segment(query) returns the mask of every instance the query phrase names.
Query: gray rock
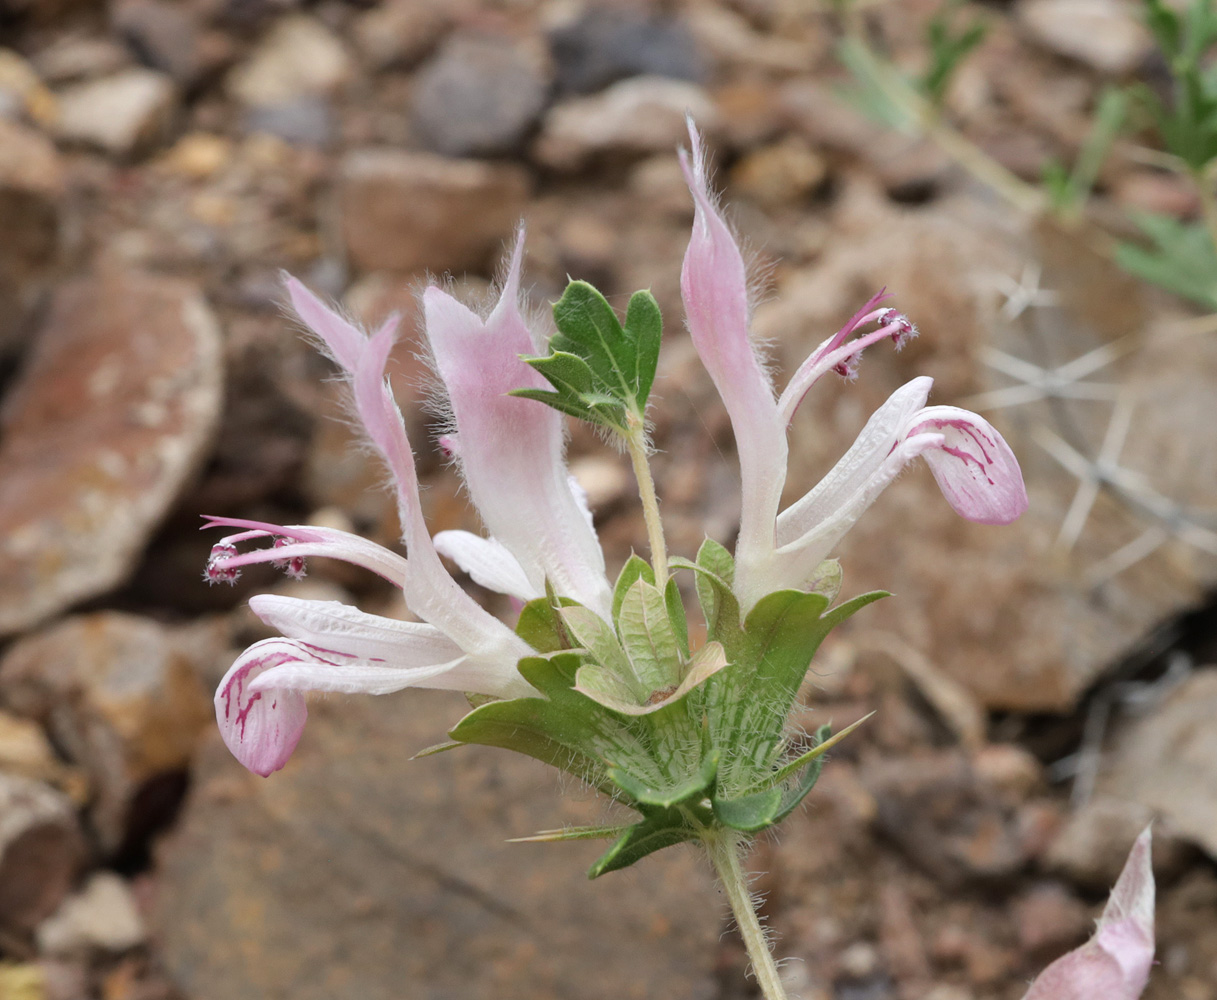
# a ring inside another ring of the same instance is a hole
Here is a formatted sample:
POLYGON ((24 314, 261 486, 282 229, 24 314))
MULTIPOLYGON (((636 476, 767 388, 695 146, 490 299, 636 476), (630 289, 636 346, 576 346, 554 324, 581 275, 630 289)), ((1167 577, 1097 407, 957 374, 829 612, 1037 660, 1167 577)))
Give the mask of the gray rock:
POLYGON ((428 1000, 492 996, 504 1000, 612 1000, 632 996, 714 997, 713 952, 724 916, 706 871, 687 848, 661 852, 633 869, 590 884, 583 873, 603 844, 504 844, 505 839, 565 824, 603 821, 602 804, 567 783, 562 797, 556 775, 536 762, 500 751, 468 748, 412 762, 409 755, 438 739, 463 708, 460 699, 440 693, 413 691, 386 697, 315 701, 304 738, 288 768, 266 781, 245 773, 216 739, 196 770, 194 790, 176 834, 162 847, 157 925, 165 966, 187 995, 244 1000, 331 1000, 335 992, 368 1000, 399 1000, 403 995, 428 1000))
POLYGON ((494 165, 471 160, 448 159, 431 154, 368 148, 348 153, 340 169, 340 199, 343 235, 353 263, 361 269, 404 272, 478 269, 503 247, 523 213, 528 191, 528 176, 514 165, 494 165))
POLYGON ((519 149, 538 121, 546 104, 549 85, 533 60, 528 59, 505 39, 469 34, 452 36, 432 60, 419 70, 412 96, 414 128, 427 149, 449 156, 475 156, 508 153, 519 149))
POLYGON ((201 459, 218 420, 221 397, 220 335, 215 320, 196 288, 185 282, 139 274, 114 273, 65 285, 56 295, 23 371, 0 412, 0 469, 0 522, 6 526, 0 545, 0 635, 23 630, 83 599, 103 593, 127 578, 139 553, 201 459))
POLYGON ((574 20, 551 31, 550 40, 558 86, 565 93, 582 94, 594 92, 624 78, 642 75, 654 75, 693 81, 701 80, 705 74, 705 66, 685 25, 677 19, 624 6, 616 7, 603 4, 591 6, 574 20))
POLYGON ((333 140, 336 125, 332 106, 326 97, 318 95, 305 95, 293 99, 271 104, 261 104, 248 107, 243 118, 243 126, 246 132, 273 135, 293 145, 322 148, 330 145, 333 140))

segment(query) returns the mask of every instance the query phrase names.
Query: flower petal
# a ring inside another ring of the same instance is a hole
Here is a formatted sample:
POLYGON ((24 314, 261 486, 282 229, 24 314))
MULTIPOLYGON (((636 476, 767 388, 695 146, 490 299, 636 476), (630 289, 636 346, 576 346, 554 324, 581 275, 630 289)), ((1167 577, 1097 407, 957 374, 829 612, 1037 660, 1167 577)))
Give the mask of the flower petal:
POLYGON ((438 552, 452 560, 478 584, 491 590, 514 597, 524 602, 544 596, 544 591, 531 583, 518 561, 507 548, 493 538, 484 538, 467 531, 447 530, 438 533, 432 538, 438 552))
POLYGON ((707 181, 705 155, 700 137, 690 122, 692 161, 682 150, 681 165, 695 202, 695 221, 682 269, 681 286, 688 327, 695 347, 728 411, 736 440, 742 480, 741 528, 736 551, 737 570, 748 573, 750 564, 773 550, 775 519, 786 475, 787 443, 770 379, 749 337, 746 275, 743 259, 727 225, 717 211, 707 181))
POLYGON ((926 460, 945 498, 960 515, 974 522, 999 525, 1013 522, 1027 509, 1028 500, 1020 467, 1012 451, 998 431, 982 417, 957 407, 935 406, 923 410, 908 434, 935 432, 944 435, 942 448, 924 453, 926 460))
POLYGON ((462 656, 451 662, 417 667, 393 667, 383 663, 362 661, 329 662, 319 657, 289 661, 266 670, 250 684, 255 693, 261 691, 301 691, 306 690, 341 693, 388 694, 410 687, 424 687, 436 678, 448 674, 466 658, 462 656))
POLYGON ((307 709, 303 695, 298 692, 282 690, 253 690, 250 683, 265 671, 297 657, 300 652, 296 644, 280 639, 270 639, 254 644, 239 657, 222 679, 214 699, 218 725, 224 742, 241 764, 254 773, 267 776, 285 765, 300 739, 307 717, 307 709))
POLYGON ((509 550, 528 576, 531 593, 542 593, 547 578, 558 592, 607 615, 612 596, 605 572, 602 550, 570 487, 564 457, 562 415, 538 402, 508 395, 513 389, 549 387, 547 382, 519 356, 535 353, 534 341, 517 305, 523 238, 522 230, 500 300, 485 322, 438 287, 428 288, 423 298, 428 336, 437 368, 447 392, 459 445, 457 456, 470 496, 490 535, 509 550))
POLYGON ((1151 862, 1151 835, 1148 828, 1137 840, 1100 921, 1097 933, 1090 941, 1054 962, 1034 982, 1023 1000, 1138 1000, 1147 985, 1154 954, 1154 904, 1155 890, 1151 862))
POLYGON ((290 275, 285 275, 285 283, 293 309, 304 323, 321 341, 328 355, 347 372, 354 371, 366 341, 365 335, 356 327, 328 307, 299 281, 290 275))

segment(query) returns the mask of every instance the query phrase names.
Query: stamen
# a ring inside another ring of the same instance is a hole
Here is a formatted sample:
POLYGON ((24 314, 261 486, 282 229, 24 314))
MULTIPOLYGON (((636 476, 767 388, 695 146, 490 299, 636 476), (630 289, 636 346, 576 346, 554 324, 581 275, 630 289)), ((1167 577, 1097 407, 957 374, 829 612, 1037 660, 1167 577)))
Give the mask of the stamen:
MULTIPOLYGON (((297 580, 301 580, 307 575, 306 562, 304 556, 296 555, 291 557, 272 561, 274 567, 284 572, 290 577, 297 580)), ((294 543, 291 539, 284 537, 277 537, 274 542, 272 548, 279 549, 294 543)))
POLYGON ((212 547, 203 576, 205 581, 212 585, 219 583, 234 585, 240 575, 240 569, 230 567, 225 564, 228 559, 235 557, 238 553, 236 546, 222 541, 212 547))

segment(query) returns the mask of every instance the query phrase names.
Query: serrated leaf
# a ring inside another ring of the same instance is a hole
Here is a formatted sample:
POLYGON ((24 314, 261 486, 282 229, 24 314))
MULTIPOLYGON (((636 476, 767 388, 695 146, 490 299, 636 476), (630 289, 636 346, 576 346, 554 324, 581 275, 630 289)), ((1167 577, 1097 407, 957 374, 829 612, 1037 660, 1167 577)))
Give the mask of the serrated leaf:
POLYGON ((653 692, 673 688, 680 683, 682 672, 681 657, 679 647, 663 594, 652 584, 640 578, 631 585, 623 599, 617 622, 617 631, 633 672, 642 688, 644 699, 653 692))
POLYGON ((693 800, 699 800, 706 797, 716 778, 719 760, 718 752, 713 751, 701 759, 696 772, 685 776, 676 783, 658 783, 642 779, 619 767, 610 767, 608 774, 609 780, 637 802, 645 805, 667 808, 693 800))
POLYGON ((650 815, 628 829, 589 869, 588 878, 594 879, 610 872, 628 867, 651 853, 696 838, 697 832, 688 826, 683 816, 674 810, 665 810, 650 815))
POLYGON ((618 619, 622 603, 630 587, 639 579, 643 579, 650 583, 655 584, 654 571, 648 562, 637 555, 632 553, 620 572, 614 587, 612 606, 612 618, 614 622, 618 619))
POLYGON ((571 648, 575 645, 555 607, 574 607, 578 603, 568 598, 556 598, 547 596, 529 601, 521 611, 514 631, 534 649, 540 653, 547 654, 571 648))

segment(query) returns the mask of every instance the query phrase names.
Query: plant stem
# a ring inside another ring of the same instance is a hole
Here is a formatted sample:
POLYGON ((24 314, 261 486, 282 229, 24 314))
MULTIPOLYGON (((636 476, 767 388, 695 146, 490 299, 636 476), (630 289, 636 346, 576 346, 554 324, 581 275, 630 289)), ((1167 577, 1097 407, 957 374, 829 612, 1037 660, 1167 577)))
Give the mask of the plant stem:
POLYGON ((1213 191, 1214 179, 1209 171, 1193 169, 1190 174, 1199 196, 1204 222, 1214 247, 1214 251, 1217 252, 1217 200, 1213 191))
POLYGON ((631 414, 629 418, 629 433, 625 438, 639 489, 648 535, 652 565, 656 580, 656 585, 662 589, 667 583, 668 575, 666 547, 654 484, 649 465, 642 421, 631 414))
POLYGON ((752 963, 753 972, 765 1000, 788 1000, 765 935, 758 919, 740 862, 740 838, 725 831, 718 831, 705 839, 705 845, 731 906, 739 930, 752 963))

